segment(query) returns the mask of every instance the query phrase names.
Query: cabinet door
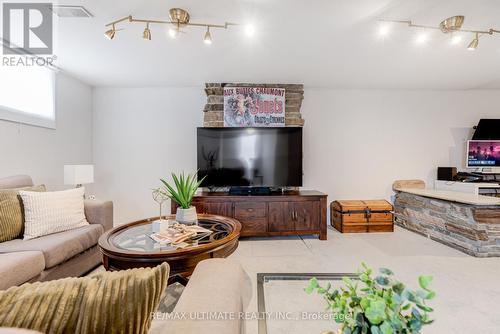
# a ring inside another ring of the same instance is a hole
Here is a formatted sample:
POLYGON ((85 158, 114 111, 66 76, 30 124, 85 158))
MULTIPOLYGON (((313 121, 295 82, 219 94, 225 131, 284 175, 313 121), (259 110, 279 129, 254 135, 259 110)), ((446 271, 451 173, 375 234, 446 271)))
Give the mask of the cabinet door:
POLYGON ((210 214, 224 216, 228 217, 232 217, 232 203, 230 202, 206 202, 205 205, 205 213, 210 214))
POLYGON ((295 231, 318 230, 319 228, 319 213, 320 215, 319 205, 320 203, 316 201, 306 201, 302 202, 295 202, 293 205, 294 209, 295 231))
POLYGON ((295 231, 295 224, 293 218, 293 210, 289 210, 290 206, 293 209, 293 203, 283 202, 269 202, 269 217, 268 215, 269 223, 269 232, 278 232, 295 231))

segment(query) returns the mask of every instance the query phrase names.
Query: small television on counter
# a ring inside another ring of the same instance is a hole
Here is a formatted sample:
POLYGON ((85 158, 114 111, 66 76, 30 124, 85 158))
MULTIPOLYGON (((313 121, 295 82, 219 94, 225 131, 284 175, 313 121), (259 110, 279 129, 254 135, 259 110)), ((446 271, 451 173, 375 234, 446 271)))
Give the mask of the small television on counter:
POLYGON ((500 140, 469 140, 467 143, 467 155, 466 168, 491 168, 495 169, 500 168, 500 140))
POLYGON ((197 156, 198 178, 206 177, 201 185, 203 187, 295 187, 302 186, 302 127, 275 127, 271 128, 197 128, 197 156))

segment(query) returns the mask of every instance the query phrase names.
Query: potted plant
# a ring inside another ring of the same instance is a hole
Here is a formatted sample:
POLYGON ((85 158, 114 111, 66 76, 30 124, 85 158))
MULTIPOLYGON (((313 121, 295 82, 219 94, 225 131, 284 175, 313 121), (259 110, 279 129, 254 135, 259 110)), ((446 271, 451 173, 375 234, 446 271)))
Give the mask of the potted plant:
POLYGON ((415 291, 408 288, 401 282, 394 279, 392 270, 381 268, 378 276, 372 277, 373 271, 363 263, 362 268, 358 275, 360 281, 347 278, 343 278, 344 286, 339 289, 332 289, 330 284, 324 287, 320 286, 317 279, 311 279, 305 291, 310 294, 314 291, 323 296, 328 305, 327 310, 333 312, 333 319, 342 326, 337 333, 348 334, 413 334, 420 333, 423 326, 433 322, 428 314, 434 310, 426 305, 426 301, 435 297, 435 292, 429 289, 429 284, 432 280, 432 276, 420 276, 418 280, 421 289, 415 291))
POLYGON ((198 188, 204 179, 205 177, 198 181, 197 178, 197 173, 185 175, 184 172, 179 175, 172 173, 173 185, 169 184, 166 180, 162 179, 161 180, 165 188, 163 190, 168 197, 179 205, 176 212, 176 220, 181 223, 188 224, 197 224, 197 215, 195 206, 191 206, 192 200, 198 188))

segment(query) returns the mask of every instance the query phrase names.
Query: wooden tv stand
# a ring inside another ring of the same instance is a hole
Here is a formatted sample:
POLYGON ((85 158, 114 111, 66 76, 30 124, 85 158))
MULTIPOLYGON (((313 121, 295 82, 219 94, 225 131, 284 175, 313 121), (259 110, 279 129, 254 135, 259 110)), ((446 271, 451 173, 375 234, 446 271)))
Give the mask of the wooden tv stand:
MULTIPOLYGON (((234 218, 242 223, 241 237, 260 236, 304 235, 317 234, 320 240, 327 240, 327 195, 317 191, 295 191, 297 192, 275 193, 268 195, 231 195, 227 193, 213 192, 204 192, 194 197, 192 205, 196 207, 198 213, 220 215, 234 218)), ((172 201, 171 212, 175 213, 178 204, 172 201)))

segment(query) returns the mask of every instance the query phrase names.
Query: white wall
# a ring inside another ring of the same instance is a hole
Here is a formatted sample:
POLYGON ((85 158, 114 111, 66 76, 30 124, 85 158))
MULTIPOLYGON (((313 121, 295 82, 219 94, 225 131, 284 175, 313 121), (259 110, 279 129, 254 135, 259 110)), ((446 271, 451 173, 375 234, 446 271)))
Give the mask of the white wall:
MULTIPOLYGON (((500 117, 500 93, 496 91, 387 91, 306 89, 302 111, 306 121, 304 136, 304 188, 320 190, 329 193, 329 200, 356 198, 388 198, 392 195, 391 184, 396 179, 417 178, 432 182, 438 166, 463 166, 464 142, 469 136, 472 128, 481 117, 500 117)), ((95 88, 94 93, 94 161, 96 165, 97 195, 115 201, 115 222, 121 223, 154 215, 157 211, 149 190, 159 185, 158 179, 169 175, 171 171, 196 170, 196 127, 202 125, 202 110, 206 99, 202 87, 182 88, 165 88, 95 88)))
MULTIPOLYGON (((206 99, 203 93, 203 87, 188 88, 95 88, 94 93, 94 161, 96 168, 96 195, 100 198, 114 200, 115 224, 158 215, 158 206, 151 198, 151 189, 160 186, 160 178, 168 177, 171 172, 190 171, 196 170, 196 127, 202 125, 202 111, 206 99)), ((165 212, 169 212, 170 202, 164 204, 165 212)))
POLYGON ((13 123, 0 120, 0 177, 18 174, 27 174, 32 176, 35 183, 43 183, 52 188, 58 189, 63 187, 63 164, 92 163, 92 91, 91 87, 60 72, 56 80, 56 130, 13 123))

